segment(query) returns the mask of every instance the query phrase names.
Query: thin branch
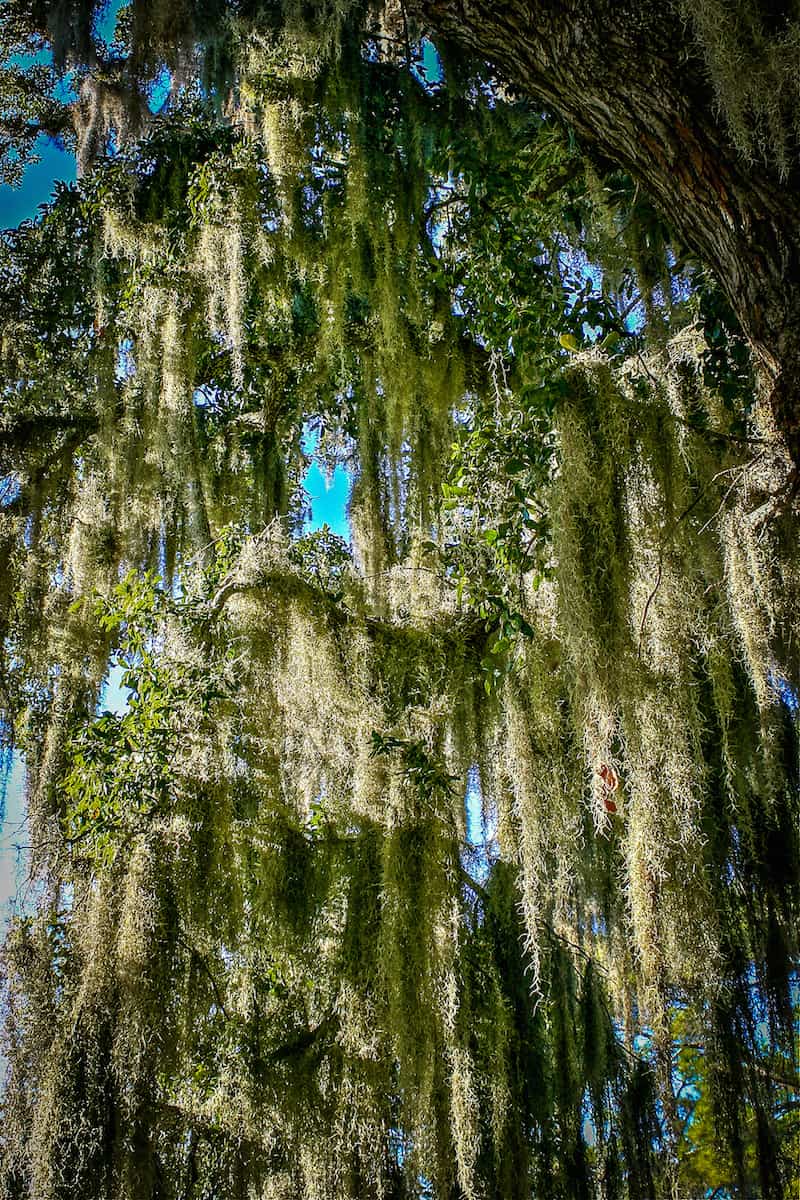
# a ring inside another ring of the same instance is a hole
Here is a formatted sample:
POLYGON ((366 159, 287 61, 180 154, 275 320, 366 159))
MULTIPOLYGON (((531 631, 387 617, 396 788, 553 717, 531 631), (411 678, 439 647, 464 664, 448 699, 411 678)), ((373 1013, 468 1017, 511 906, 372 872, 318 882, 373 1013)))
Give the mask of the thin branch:
POLYGON ((296 1037, 277 1048, 268 1055, 270 1061, 277 1062, 305 1052, 321 1039, 333 1023, 334 1018, 332 1013, 328 1012, 320 1021, 316 1027, 299 1033, 296 1037))
POLYGON ((660 587, 663 575, 663 546, 659 554, 659 558, 658 569, 655 583, 647 598, 644 608, 640 628, 639 635, 638 656, 641 660, 644 632, 651 604, 655 597, 660 587))
POLYGON ((708 429, 702 429, 692 422, 673 413, 672 418, 675 422, 701 435, 705 438, 711 438, 739 445, 776 446, 775 441, 770 439, 741 435, 727 434, 720 431, 708 429))
POLYGON ((626 306, 622 312, 617 314, 617 318, 623 327, 624 329, 624 322, 637 306, 642 303, 642 298, 641 293, 637 293, 626 306))
POLYGON ((540 188, 527 192, 527 198, 537 202, 545 201, 567 186, 582 175, 585 171, 585 165, 582 160, 576 159, 571 165, 540 188))
POLYGON ((177 937, 178 942, 190 953, 192 957, 202 968, 211 985, 217 1005, 225 1020, 229 1022, 230 1018, 215 977, 206 959, 189 940, 179 933, 177 937))
POLYGON ((423 219, 426 225, 434 213, 447 209, 455 204, 466 204, 466 199, 461 193, 454 193, 442 199, 433 200, 423 211, 423 219))
POLYGON ((489 903, 490 899, 489 895, 485 887, 476 881, 466 870, 462 865, 459 865, 458 873, 461 880, 482 902, 485 905, 489 903))
MULTIPOLYGON (((800 1075, 794 1074, 789 1075, 780 1070, 776 1070, 764 1063, 753 1060, 745 1061, 745 1066, 755 1074, 789 1090, 797 1094, 798 1098, 795 1103, 800 1107, 800 1075)), ((702 1054, 706 1053, 707 1048, 704 1043, 692 1041, 681 1041, 677 1049, 692 1049, 702 1054)))
MULTIPOLYGON (((663 561, 666 544, 678 527, 691 513, 705 496, 712 485, 723 476, 736 472, 740 475, 751 468, 764 457, 764 450, 746 463, 737 465, 717 472, 701 490, 694 499, 671 524, 662 536, 659 548, 658 568, 656 581, 646 601, 640 626, 639 637, 638 656, 641 660, 644 631, 651 604, 659 589, 663 578, 663 561)), ((702 527, 698 534, 699 537, 716 519, 723 509, 729 496, 739 482, 738 476, 726 491, 720 505, 714 514, 702 527)))
POLYGON ((406 69, 411 71, 413 59, 408 20, 405 3, 401 3, 401 12, 402 16, 404 45, 406 56, 406 69))
MULTIPOLYGON (((706 522, 698 532, 698 536, 701 536, 706 530, 717 518, 724 508, 730 495, 738 484, 739 480, 735 478, 726 491, 718 508, 711 518, 706 522)), ((765 456, 763 451, 748 463, 743 465, 740 469, 740 473, 753 466, 765 456)), ((720 472, 712 478, 712 482, 721 476, 724 472, 720 472)))
POLYGON ((557 939, 580 955, 583 959, 604 974, 608 974, 607 969, 600 963, 588 952, 578 944, 557 931, 552 925, 545 921, 540 919, 537 923, 552 936, 557 939))

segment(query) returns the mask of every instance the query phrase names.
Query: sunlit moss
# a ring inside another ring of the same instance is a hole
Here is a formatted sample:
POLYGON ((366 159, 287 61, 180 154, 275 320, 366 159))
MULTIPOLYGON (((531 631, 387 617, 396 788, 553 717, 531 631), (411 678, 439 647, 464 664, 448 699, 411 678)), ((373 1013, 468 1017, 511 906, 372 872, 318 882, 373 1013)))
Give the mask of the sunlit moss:
MULTIPOLYGON (((535 570, 519 547, 513 570, 499 564, 491 510, 507 481, 486 477, 480 498, 459 492, 446 518, 442 501, 456 434, 485 399, 500 430, 525 372, 472 334, 462 310, 486 297, 453 295, 427 222, 433 143, 447 122, 412 83, 392 92, 381 72, 400 48, 361 56, 351 75, 330 50, 355 53, 348 8, 334 5, 322 44, 293 12, 285 38, 235 25, 236 129, 187 102, 91 181, 103 218, 86 222, 95 291, 72 353, 89 364, 79 433, 53 442, 57 470, 43 477, 34 436, 13 450, 25 505, 3 514, 4 713, 27 753, 32 866, 42 899, 9 935, 4 1184, 9 1195, 153 1196, 350 1197, 423 1194, 581 1196, 626 1178, 628 1197, 666 1195, 672 1180, 654 1164, 658 1119, 675 1110, 668 1059, 675 1004, 690 1012, 707 1044, 721 1111, 748 1107, 765 1119, 767 1099, 733 1062, 753 1050, 751 975, 764 991, 775 1048, 790 1042, 790 974, 797 957, 797 737, 788 708, 797 686, 797 572, 792 522, 769 507, 785 478, 785 463, 769 443, 754 453, 748 419, 705 387, 697 329, 624 359, 592 350, 561 363, 537 495, 516 498, 550 519, 535 570), (301 551, 304 431, 351 472, 352 549, 315 572, 301 551), (125 718, 96 716, 110 655, 117 649, 136 693, 125 718), (497 612, 462 585, 477 562, 517 605, 502 655, 497 612), (467 790, 483 818, 489 847, 468 847, 467 790), (151 799, 118 811, 124 786, 151 799), (654 1046, 655 1084, 637 1038, 654 1046)), ((197 12, 134 5, 128 38, 142 74, 163 56, 180 79, 193 76, 185 40, 199 34, 197 12)), ((9 379, 20 379, 19 350, 6 338, 2 357, 9 379)), ((31 356, 32 412, 43 401, 42 364, 31 356)))
POLYGON ((784 174, 788 172, 798 136, 797 62, 800 51, 800 29, 795 11, 789 6, 774 6, 757 2, 735 3, 730 0, 705 0, 697 5, 680 4, 684 18, 693 27, 717 95, 717 100, 739 150, 750 159, 758 158, 775 163, 784 174))

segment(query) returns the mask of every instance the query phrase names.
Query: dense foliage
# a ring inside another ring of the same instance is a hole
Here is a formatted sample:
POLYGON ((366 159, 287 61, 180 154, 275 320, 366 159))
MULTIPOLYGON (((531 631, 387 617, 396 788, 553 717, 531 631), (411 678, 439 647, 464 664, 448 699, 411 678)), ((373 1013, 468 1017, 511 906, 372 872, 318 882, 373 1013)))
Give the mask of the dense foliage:
MULTIPOLYGON (((214 1197, 628 1198, 789 1195, 800 1149, 797 1025, 800 810, 796 726, 800 589, 790 462, 756 405, 748 354, 718 289, 623 173, 588 161, 568 131, 452 48, 427 43, 397 10, 140 3, 123 8, 111 46, 93 32, 92 4, 6 5, 6 52, 52 45, 54 70, 7 65, 5 93, 24 117, 69 108, 84 173, 33 220, 3 235, 0 445, 0 714, 4 747, 24 751, 35 905, 16 917, 5 942, 5 1086, 0 1185, 4 1197, 197 1200, 214 1197), (352 544, 306 525, 310 434, 321 462, 350 472, 352 544), (128 692, 121 712, 102 708, 109 676, 128 692)), ((7 149, 9 176, 34 147, 26 121, 7 149)))

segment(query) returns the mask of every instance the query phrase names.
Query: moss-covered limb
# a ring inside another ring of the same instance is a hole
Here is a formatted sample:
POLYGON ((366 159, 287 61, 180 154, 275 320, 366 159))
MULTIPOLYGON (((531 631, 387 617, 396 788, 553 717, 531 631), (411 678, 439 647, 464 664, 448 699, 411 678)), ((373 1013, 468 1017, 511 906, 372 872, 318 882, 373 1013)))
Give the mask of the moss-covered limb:
POLYGON ((412 621, 378 617, 366 612, 358 612, 356 606, 361 598, 356 594, 352 608, 323 588, 298 575, 282 570, 272 572, 268 569, 253 582, 244 582, 234 577, 223 582, 208 604, 200 609, 202 620, 213 621, 222 616, 224 608, 235 596, 246 595, 258 606, 268 610, 276 600, 295 602, 321 632, 327 636, 342 637, 350 630, 362 629, 380 654, 395 655, 400 659, 416 657, 448 646, 462 657, 478 656, 487 635, 482 620, 468 613, 444 612, 435 620, 416 625, 412 621))

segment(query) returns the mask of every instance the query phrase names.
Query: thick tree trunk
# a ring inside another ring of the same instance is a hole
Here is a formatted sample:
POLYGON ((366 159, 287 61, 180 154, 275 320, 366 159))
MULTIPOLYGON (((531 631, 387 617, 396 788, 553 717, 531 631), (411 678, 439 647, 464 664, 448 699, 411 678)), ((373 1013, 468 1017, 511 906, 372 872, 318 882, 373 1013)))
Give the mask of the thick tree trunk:
POLYGON ((477 0, 413 0, 414 14, 429 27, 493 63, 507 80, 570 123, 590 153, 624 168, 646 189, 680 240, 715 272, 754 349, 776 424, 784 436, 795 467, 800 462, 800 171, 787 181, 763 164, 747 164, 734 148, 717 113, 703 63, 688 30, 666 0, 660 4, 651 0, 514 0, 500 5, 477 0))

